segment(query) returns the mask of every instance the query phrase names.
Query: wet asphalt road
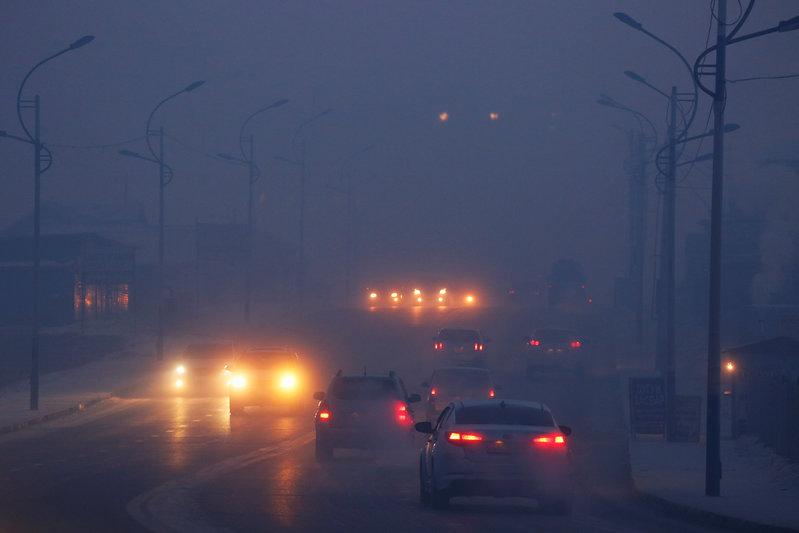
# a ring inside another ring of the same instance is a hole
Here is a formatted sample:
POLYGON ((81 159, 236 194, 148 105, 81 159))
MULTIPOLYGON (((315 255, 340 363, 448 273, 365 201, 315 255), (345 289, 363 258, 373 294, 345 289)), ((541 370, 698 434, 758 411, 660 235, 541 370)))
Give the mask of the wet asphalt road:
POLYGON ((593 331, 589 353, 596 364, 583 376, 557 372, 525 378, 521 359, 512 347, 534 318, 519 311, 400 310, 346 315, 339 313, 318 317, 311 328, 289 333, 301 337, 315 384, 310 389, 324 388, 326 377, 340 367, 349 372, 397 370, 411 392, 421 392, 419 385, 435 366, 428 345, 436 327, 449 324, 479 327, 496 341, 489 346, 489 360, 502 396, 541 400, 551 407, 559 422, 574 428, 573 444, 580 483, 573 517, 549 516, 539 512, 534 502, 522 500, 455 499, 450 510, 437 512, 419 507, 417 493, 418 448, 373 452, 337 451, 336 460, 323 466, 313 461, 312 402, 297 412, 258 408, 230 420, 226 397, 198 395, 177 398, 160 393, 158 376, 128 396, 109 400, 80 414, 0 437, 0 531, 138 531, 145 530, 336 531, 404 531, 427 530, 478 531, 680 531, 707 530, 660 514, 628 497, 621 389, 602 331, 593 331))

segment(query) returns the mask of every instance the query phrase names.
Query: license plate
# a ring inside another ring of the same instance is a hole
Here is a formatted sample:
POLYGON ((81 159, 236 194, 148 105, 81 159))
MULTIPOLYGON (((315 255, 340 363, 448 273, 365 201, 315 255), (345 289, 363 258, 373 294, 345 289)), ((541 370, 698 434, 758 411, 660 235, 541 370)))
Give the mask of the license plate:
POLYGON ((508 443, 502 440, 496 440, 493 444, 487 448, 487 453, 492 454, 507 454, 511 452, 509 448, 508 443))

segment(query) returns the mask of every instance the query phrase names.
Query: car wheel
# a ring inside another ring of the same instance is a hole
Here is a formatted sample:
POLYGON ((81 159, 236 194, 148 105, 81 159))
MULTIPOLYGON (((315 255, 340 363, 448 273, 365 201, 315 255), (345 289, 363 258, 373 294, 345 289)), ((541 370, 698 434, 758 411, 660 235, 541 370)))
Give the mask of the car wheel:
POLYGON ((423 460, 420 459, 419 474, 419 495, 420 505, 424 507, 429 507, 431 503, 431 497, 430 492, 428 486, 428 482, 427 477, 425 471, 423 460))
POLYGON ((448 509, 450 497, 448 491, 438 489, 437 486, 434 471, 430 475, 430 499, 432 508, 438 510, 448 509))
POLYGON ((237 415, 242 414, 244 410, 244 406, 239 404, 236 402, 231 398, 229 400, 229 410, 231 415, 237 415))
POLYGON ((324 443, 324 441, 317 436, 315 443, 315 458, 317 462, 330 462, 333 458, 333 448, 330 446, 324 443))

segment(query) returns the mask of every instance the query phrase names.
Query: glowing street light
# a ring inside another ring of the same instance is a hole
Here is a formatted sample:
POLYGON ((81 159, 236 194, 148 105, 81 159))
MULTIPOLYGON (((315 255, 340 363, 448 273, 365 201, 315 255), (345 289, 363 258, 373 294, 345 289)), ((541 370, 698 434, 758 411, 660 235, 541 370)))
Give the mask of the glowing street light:
POLYGON ((449 119, 449 113, 445 111, 443 111, 438 114, 438 120, 443 123, 448 121, 449 119))
POLYGON ((489 115, 489 119, 494 122, 499 120, 499 116, 500 116, 498 112, 490 112, 489 115))

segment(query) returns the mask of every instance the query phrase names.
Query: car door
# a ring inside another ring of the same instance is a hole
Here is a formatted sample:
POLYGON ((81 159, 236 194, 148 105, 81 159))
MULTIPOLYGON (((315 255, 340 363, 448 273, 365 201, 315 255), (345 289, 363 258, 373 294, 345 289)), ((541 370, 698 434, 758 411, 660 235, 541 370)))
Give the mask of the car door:
POLYGON ((433 428, 433 432, 429 435, 425 444, 425 450, 426 466, 427 472, 432 472, 432 467, 433 457, 435 453, 442 426, 443 428, 453 409, 453 405, 449 404, 440 414, 433 428))

